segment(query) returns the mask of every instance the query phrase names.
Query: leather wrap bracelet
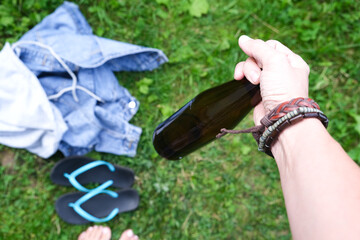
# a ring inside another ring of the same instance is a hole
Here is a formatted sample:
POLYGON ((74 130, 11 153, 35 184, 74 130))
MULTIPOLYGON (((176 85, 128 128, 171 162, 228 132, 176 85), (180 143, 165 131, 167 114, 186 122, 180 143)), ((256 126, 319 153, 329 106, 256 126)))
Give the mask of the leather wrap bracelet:
POLYGON ((262 124, 248 129, 242 130, 235 130, 221 129, 221 132, 217 136, 218 139, 228 133, 252 133, 254 137, 258 144, 258 150, 264 152, 270 156, 273 157, 271 150, 271 146, 277 138, 281 131, 282 131, 289 126, 292 125, 305 118, 316 118, 321 121, 326 129, 328 125, 328 119, 324 113, 320 109, 319 105, 313 100, 309 98, 296 98, 289 101, 280 104, 275 108, 260 121, 262 124))

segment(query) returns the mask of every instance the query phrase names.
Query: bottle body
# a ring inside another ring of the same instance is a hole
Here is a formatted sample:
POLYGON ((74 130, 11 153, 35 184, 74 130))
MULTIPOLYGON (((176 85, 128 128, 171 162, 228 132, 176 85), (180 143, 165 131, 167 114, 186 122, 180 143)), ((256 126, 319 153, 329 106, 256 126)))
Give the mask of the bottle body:
POLYGON ((221 128, 233 129, 249 112, 249 111, 261 101, 259 86, 253 85, 245 79, 239 81, 235 80, 228 82, 216 87, 206 90, 195 97, 156 128, 153 135, 153 145, 158 154, 167 159, 172 160, 178 160, 215 139, 221 128))

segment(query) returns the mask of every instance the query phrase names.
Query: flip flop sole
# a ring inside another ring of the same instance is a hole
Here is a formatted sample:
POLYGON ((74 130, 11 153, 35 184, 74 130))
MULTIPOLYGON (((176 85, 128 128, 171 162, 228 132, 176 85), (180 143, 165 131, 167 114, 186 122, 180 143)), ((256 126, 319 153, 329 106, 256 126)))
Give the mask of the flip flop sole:
MULTIPOLYGON (((139 196, 136 190, 132 189, 125 189, 117 192, 119 197, 114 198, 106 194, 100 194, 95 196, 82 204, 81 207, 88 213, 98 218, 103 218, 109 215, 113 209, 118 208, 120 213, 128 212, 134 210, 138 207, 139 203, 139 196)), ((84 218, 79 215, 72 207, 69 207, 69 203, 74 203, 87 193, 77 192, 63 195, 56 201, 55 206, 56 211, 62 220, 71 224, 85 224, 91 222, 84 218)))
MULTIPOLYGON (((81 185, 85 185, 91 183, 97 183, 101 184, 109 180, 113 180, 113 187, 120 188, 128 188, 132 186, 134 182, 134 172, 130 169, 112 164, 115 168, 115 172, 111 172, 107 166, 103 165, 88 170, 76 177, 76 179, 81 185)), ((51 172, 50 177, 52 181, 56 184, 64 186, 72 186, 68 179, 63 175, 66 173, 70 174, 74 171, 83 166, 96 160, 92 159, 84 156, 73 156, 61 160, 54 166, 51 172)))

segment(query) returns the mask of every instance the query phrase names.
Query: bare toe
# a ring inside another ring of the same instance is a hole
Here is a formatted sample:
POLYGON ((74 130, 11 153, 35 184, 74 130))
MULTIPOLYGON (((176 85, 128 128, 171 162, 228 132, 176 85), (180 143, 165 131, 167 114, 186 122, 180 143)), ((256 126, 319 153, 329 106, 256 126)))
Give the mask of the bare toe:
POLYGON ((111 236, 111 232, 110 228, 103 226, 93 226, 91 227, 90 227, 79 235, 78 240, 110 240, 111 236))
POLYGON ((137 240, 139 239, 137 235, 135 235, 131 229, 127 229, 129 230, 125 230, 122 234, 119 240, 137 240))

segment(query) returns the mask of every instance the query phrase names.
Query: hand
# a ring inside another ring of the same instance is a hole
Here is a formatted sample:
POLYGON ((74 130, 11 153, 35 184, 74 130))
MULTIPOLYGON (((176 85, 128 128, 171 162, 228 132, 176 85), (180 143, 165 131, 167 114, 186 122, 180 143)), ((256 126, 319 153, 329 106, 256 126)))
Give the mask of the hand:
POLYGON ((244 35, 239 38, 239 46, 249 57, 246 61, 238 63, 235 69, 234 78, 238 81, 245 76, 249 81, 256 85, 260 83, 260 90, 262 98, 262 102, 255 107, 254 114, 254 121, 257 126, 262 118, 274 108, 278 105, 293 98, 301 97, 308 98, 308 85, 309 67, 301 57, 279 42, 275 40, 264 41, 259 39, 254 40, 244 35))

